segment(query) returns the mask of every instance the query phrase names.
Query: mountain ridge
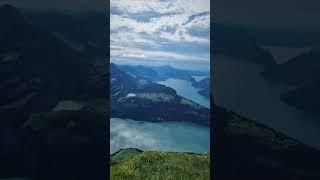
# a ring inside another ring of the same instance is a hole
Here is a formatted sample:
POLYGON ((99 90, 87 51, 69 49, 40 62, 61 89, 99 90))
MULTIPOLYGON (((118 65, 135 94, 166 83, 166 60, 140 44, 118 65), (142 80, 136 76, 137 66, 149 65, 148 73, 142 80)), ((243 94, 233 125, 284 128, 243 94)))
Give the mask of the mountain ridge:
POLYGON ((23 177, 30 179, 87 179, 91 178, 102 179, 106 177, 105 170, 106 163, 103 158, 106 152, 105 145, 105 118, 107 114, 107 101, 108 95, 105 91, 107 87, 107 66, 104 58, 98 59, 92 56, 83 56, 84 52, 75 51, 70 45, 53 35, 54 33, 39 24, 35 25, 32 19, 26 18, 24 13, 12 6, 0 6, 0 19, 2 19, 0 26, 0 96, 1 100, 0 105, 0 145, 2 149, 0 153, 0 165, 1 171, 0 178, 23 177), (86 158, 89 153, 91 158, 86 158))
POLYGON ((290 105, 299 109, 309 112, 317 112, 319 109, 320 97, 319 93, 320 87, 320 50, 313 49, 308 52, 303 53, 293 58, 286 63, 277 65, 267 69, 263 73, 262 71, 262 76, 267 80, 288 85, 294 87, 289 90, 280 96, 281 100, 290 105))
POLYGON ((189 121, 203 125, 210 125, 210 120, 209 116, 210 110, 199 105, 178 95, 174 89, 152 82, 133 77, 118 68, 115 64, 110 64, 110 81, 111 87, 110 91, 111 95, 111 117, 126 118, 149 121, 189 121))

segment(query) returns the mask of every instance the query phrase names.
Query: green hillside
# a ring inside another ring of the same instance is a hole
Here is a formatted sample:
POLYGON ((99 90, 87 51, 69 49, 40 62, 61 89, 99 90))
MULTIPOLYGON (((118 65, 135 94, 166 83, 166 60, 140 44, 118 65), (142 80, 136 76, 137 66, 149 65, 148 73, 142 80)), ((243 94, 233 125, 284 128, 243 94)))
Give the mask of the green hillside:
POLYGON ((111 156, 111 180, 124 180, 128 179, 133 180, 154 180, 159 180, 163 179, 170 180, 179 180, 181 179, 186 180, 190 179, 195 180, 203 180, 210 179, 210 154, 173 153, 175 152, 165 152, 145 151, 145 152, 135 149, 125 149, 119 151, 111 156))

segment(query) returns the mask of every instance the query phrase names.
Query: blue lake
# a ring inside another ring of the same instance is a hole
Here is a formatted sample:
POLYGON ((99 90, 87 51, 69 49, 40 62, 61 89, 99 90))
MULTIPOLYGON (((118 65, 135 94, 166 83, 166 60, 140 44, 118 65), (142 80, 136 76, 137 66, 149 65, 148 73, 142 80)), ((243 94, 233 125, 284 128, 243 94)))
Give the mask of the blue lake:
POLYGON ((179 79, 169 78, 168 80, 162 81, 157 82, 157 83, 165 85, 172 88, 176 90, 178 95, 179 95, 195 102, 199 104, 208 108, 210 108, 210 102, 209 98, 207 98, 199 94, 198 91, 201 89, 198 89, 192 86, 192 83, 189 81, 179 79))
POLYGON ((184 122, 143 122, 127 119, 111 118, 110 123, 110 154, 114 153, 120 149, 127 148, 137 148, 143 150, 155 150, 177 152, 191 152, 202 153, 209 152, 210 144, 210 129, 206 127, 190 123, 184 122))
MULTIPOLYGON (((136 120, 114 118, 110 118, 110 154, 114 153, 120 149, 127 148, 137 148, 143 150, 158 150, 162 151, 185 152, 205 153, 210 151, 210 128, 187 122, 144 122, 136 120)), ((210 106, 210 100, 198 94, 197 89, 192 86, 190 82, 177 79, 170 79, 161 82, 159 82, 176 90, 178 94, 202 105, 208 107, 210 106)))

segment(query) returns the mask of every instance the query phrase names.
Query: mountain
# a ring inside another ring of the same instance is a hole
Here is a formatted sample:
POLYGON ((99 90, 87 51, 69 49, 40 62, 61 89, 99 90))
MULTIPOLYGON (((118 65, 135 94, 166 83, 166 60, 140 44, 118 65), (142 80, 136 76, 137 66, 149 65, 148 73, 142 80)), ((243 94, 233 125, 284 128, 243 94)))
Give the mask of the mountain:
POLYGON ((137 149, 123 149, 112 155, 111 156, 111 179, 138 179, 142 180, 157 179, 210 179, 210 155, 208 154, 177 153, 173 152, 163 152, 147 151, 143 152, 137 149))
POLYGON ((198 104, 193 102, 178 95, 174 89, 146 80, 137 78, 119 69, 116 64, 110 63, 110 82, 111 86, 110 90, 111 108, 111 117, 124 118, 128 118, 136 120, 153 121, 187 121, 209 126, 210 122, 209 113, 210 113, 209 109, 203 107, 198 104))
POLYGON ((199 71, 183 70, 174 68, 168 65, 163 65, 165 66, 154 67, 150 67, 155 71, 156 71, 161 78, 161 80, 166 80, 164 79, 172 78, 183 79, 188 81, 192 81, 195 80, 191 77, 194 75, 208 75, 206 74, 208 73, 199 71))
POLYGON ((277 65, 265 70, 262 74, 265 79, 276 82, 281 83, 287 84, 296 87, 281 95, 281 99, 288 104, 303 110, 316 112, 319 111, 318 105, 320 102, 320 97, 319 93, 320 85, 320 51, 314 49, 309 52, 300 55, 290 60, 286 63, 277 65))
POLYGON ((14 21, 8 21, 0 36, 1 39, 0 54, 1 83, 4 87, 2 93, 3 104, 10 104, 18 101, 18 98, 22 96, 27 97, 38 97, 35 99, 46 99, 48 95, 62 97, 69 96, 84 97, 92 92, 91 96, 104 97, 103 90, 95 91, 99 88, 91 88, 89 82, 90 73, 94 73, 97 65, 88 63, 86 58, 83 57, 81 53, 73 50, 69 45, 57 38, 51 33, 40 27, 34 26, 26 21, 22 16, 21 19, 14 21))
POLYGON ((242 26, 237 26, 236 28, 247 33, 257 41, 257 43, 266 46, 272 46, 295 47, 302 47, 319 46, 320 42, 320 37, 317 32, 319 31, 319 28, 310 28, 300 27, 300 29, 293 29, 289 27, 281 29, 270 27, 268 28, 264 27, 260 27, 246 26, 248 27, 242 26))
POLYGON ((159 76, 158 72, 157 72, 151 68, 150 67, 146 67, 141 65, 134 66, 126 65, 118 65, 119 68, 124 71, 128 73, 132 76, 139 78, 144 79, 151 81, 157 81, 162 78, 160 77, 159 76))
POLYGON ((0 6, 0 91, 0 145, 2 149, 0 153, 0 165, 1 171, 0 178, 21 177, 40 179, 86 179, 94 177, 100 180, 105 174, 103 157, 107 150, 100 147, 105 147, 104 131, 105 118, 107 114, 107 76, 105 58, 100 59, 95 56, 89 56, 87 53, 75 50, 70 44, 58 37, 51 30, 46 28, 39 23, 35 23, 14 7, 9 5, 0 6), (86 157, 90 154, 90 159, 86 157))
POLYGON ((212 28, 213 36, 211 36, 211 40, 214 44, 213 53, 216 54, 237 57, 237 59, 241 59, 245 60, 266 66, 272 66, 276 63, 273 57, 270 53, 259 46, 256 40, 250 33, 243 29, 235 27, 225 25, 217 23, 211 23, 212 28))
POLYGON ((214 162, 216 165, 216 170, 213 174, 213 178, 218 179, 237 179, 237 178, 253 180, 259 179, 263 180, 276 179, 280 179, 315 180, 320 178, 319 167, 320 155, 320 151, 311 147, 307 146, 300 142, 270 128, 260 124, 220 107, 214 106, 213 111, 214 122, 213 131, 215 132, 213 141, 214 145, 214 162))
POLYGON ((169 95, 176 95, 176 94, 175 90, 159 84, 142 79, 134 77, 127 73, 119 69, 118 66, 111 62, 110 67, 110 86, 111 84, 110 93, 111 101, 115 103, 120 98, 125 96, 130 93, 165 93, 169 95))
POLYGON ((139 65, 135 66, 127 65, 119 65, 119 68, 124 71, 129 73, 133 76, 137 77, 138 78, 145 79, 149 81, 162 81, 171 78, 181 79, 193 82, 196 80, 191 76, 197 76, 206 75, 210 74, 207 72, 197 71, 187 70, 183 70, 174 68, 168 65, 160 66, 145 66, 139 65))
POLYGON ((192 85, 197 88, 203 89, 204 88, 208 88, 206 87, 210 86, 210 78, 205 78, 197 82, 193 82, 193 84, 192 85))
POLYGON ((210 79, 206 78, 198 82, 195 80, 193 76, 209 76, 209 72, 196 71, 190 70, 182 70, 174 68, 168 65, 162 66, 156 66, 156 67, 137 65, 139 66, 123 65, 118 65, 119 68, 133 77, 140 79, 144 79, 144 80, 156 82, 159 81, 163 81, 167 79, 172 78, 180 79, 192 82, 192 86, 196 88, 200 89, 198 93, 204 96, 209 98, 210 94, 210 79))
POLYGON ((25 12, 26 19, 31 20, 33 24, 38 25, 50 32, 57 38, 61 40, 67 44, 75 50, 80 52, 84 55, 88 56, 92 58, 97 56, 105 58, 105 53, 106 45, 105 43, 106 39, 101 37, 106 37, 107 39, 105 32, 108 27, 107 22, 107 17, 105 13, 96 12, 78 13, 51 12, 36 12, 25 12))
POLYGON ((306 53, 301 54, 294 58, 283 64, 280 64, 272 68, 266 69, 263 73, 263 75, 266 79, 291 85, 301 85, 305 83, 311 82, 319 79, 320 71, 320 60, 319 62, 320 56, 320 51, 318 51, 314 49, 306 53))
POLYGON ((309 112, 315 112, 315 113, 319 112, 320 94, 319 96, 320 88, 320 80, 318 81, 312 82, 304 85, 300 87, 290 90, 288 92, 281 94, 281 100, 282 100, 288 104, 302 110, 309 112))
POLYGON ((197 92, 203 96, 208 97, 206 98, 210 98, 210 78, 205 78, 199 81, 194 81, 192 84, 192 86, 197 88, 199 89, 201 89, 197 92))
POLYGON ((210 98, 211 89, 210 86, 208 87, 206 87, 198 91, 199 94, 205 97, 210 98))

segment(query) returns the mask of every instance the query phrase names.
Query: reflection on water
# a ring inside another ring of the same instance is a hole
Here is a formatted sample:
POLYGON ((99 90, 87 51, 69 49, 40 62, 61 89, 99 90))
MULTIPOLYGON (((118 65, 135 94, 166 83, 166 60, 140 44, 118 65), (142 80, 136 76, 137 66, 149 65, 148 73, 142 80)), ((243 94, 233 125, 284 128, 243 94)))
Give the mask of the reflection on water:
POLYGON ((209 128, 189 123, 179 122, 143 122, 135 121, 127 119, 111 118, 110 123, 110 153, 112 154, 120 149, 127 148, 137 148, 143 150, 159 150, 163 151, 186 152, 191 152, 202 153, 209 152, 210 142, 210 132, 209 128))

